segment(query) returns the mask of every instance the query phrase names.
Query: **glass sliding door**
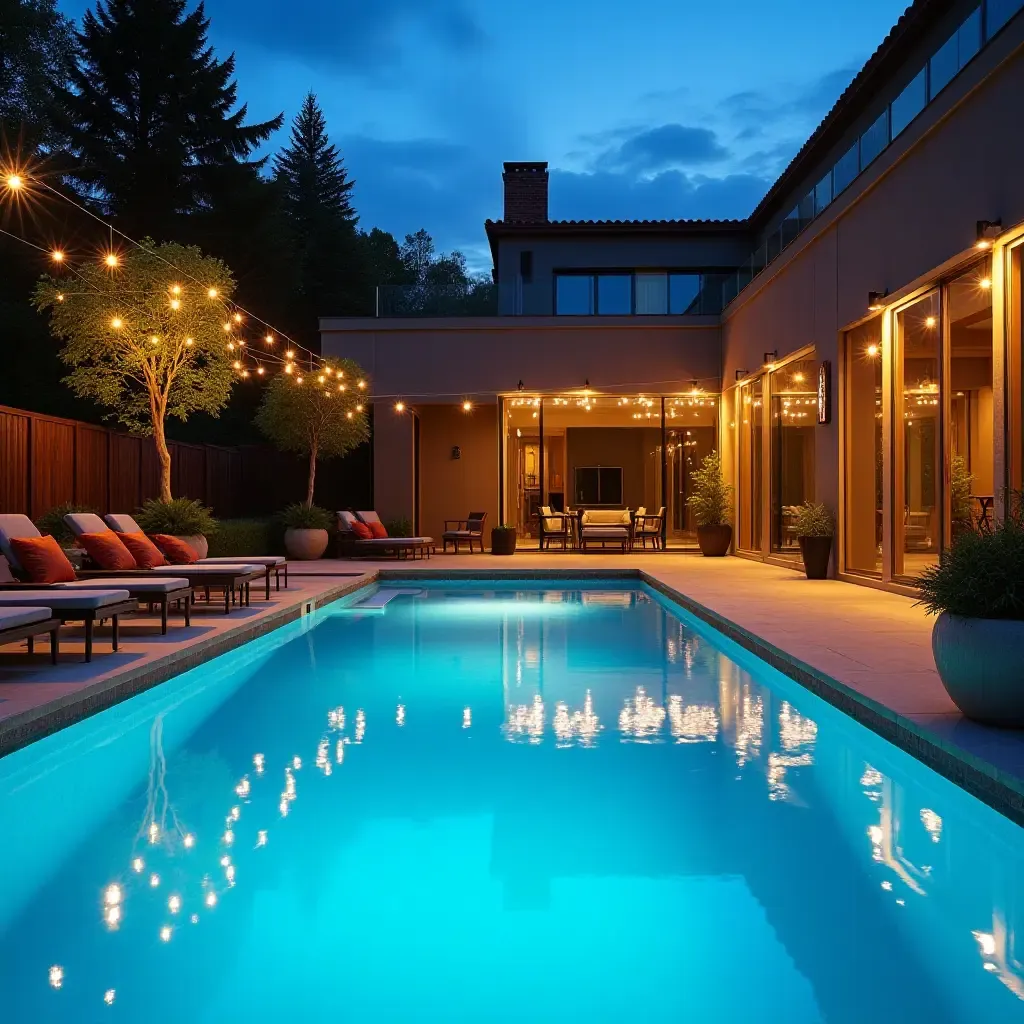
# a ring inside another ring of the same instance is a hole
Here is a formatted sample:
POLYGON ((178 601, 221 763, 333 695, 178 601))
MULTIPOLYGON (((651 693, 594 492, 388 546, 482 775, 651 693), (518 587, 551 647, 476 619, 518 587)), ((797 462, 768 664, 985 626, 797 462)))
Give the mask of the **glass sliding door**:
POLYGON ((914 579, 925 567, 937 563, 942 546, 944 460, 942 445, 942 330, 940 293, 936 289, 896 313, 896 349, 893 378, 894 396, 894 445, 893 576, 902 579, 914 579))
POLYGON ((882 388, 883 384, 882 317, 876 317, 846 334, 844 352, 845 368, 844 437, 845 505, 844 511, 845 567, 847 571, 880 575, 882 570, 884 461, 882 388))
POLYGON ((772 468, 771 497, 772 525, 771 548, 773 553, 797 558, 800 554, 796 526, 800 507, 807 501, 813 501, 815 492, 815 442, 817 394, 817 366, 814 357, 810 355, 787 364, 772 374, 771 393, 772 414, 771 461, 772 468))
POLYGON ((716 450, 719 397, 695 391, 685 396, 666 400, 666 442, 667 498, 667 547, 696 547, 696 524, 686 502, 693 490, 692 476, 707 455, 716 450))
POLYGON ((739 462, 737 508, 739 527, 738 548, 748 551, 760 552, 762 547, 762 479, 763 457, 763 383, 761 377, 742 387, 740 401, 741 405, 739 429, 739 462))

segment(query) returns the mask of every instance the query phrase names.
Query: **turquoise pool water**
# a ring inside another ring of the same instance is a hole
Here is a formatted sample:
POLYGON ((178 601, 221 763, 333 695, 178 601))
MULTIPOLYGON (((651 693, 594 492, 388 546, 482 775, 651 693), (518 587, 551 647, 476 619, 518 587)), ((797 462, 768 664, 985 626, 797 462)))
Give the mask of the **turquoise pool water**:
POLYGON ((481 584, 410 587, 379 612, 337 605, 0 761, 0 1021, 7 1022, 176 1022, 408 1021, 967 1022, 1024 1020, 1024 846, 1022 830, 643 587, 481 584))

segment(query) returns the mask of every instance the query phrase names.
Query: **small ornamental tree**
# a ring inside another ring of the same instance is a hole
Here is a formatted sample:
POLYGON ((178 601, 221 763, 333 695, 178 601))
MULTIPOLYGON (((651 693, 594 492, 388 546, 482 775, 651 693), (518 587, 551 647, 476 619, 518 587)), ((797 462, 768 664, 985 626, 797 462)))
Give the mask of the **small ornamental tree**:
POLYGON ((171 243, 158 245, 146 238, 141 247, 77 269, 77 277, 58 281, 45 275, 37 285, 34 301, 37 308, 51 310, 50 331, 65 343, 59 357, 74 369, 64 380, 78 394, 113 410, 110 415, 130 429, 153 434, 160 467, 160 500, 171 501, 171 460, 164 429, 168 416, 185 421, 191 412, 202 411, 217 416, 227 403, 234 378, 233 358, 225 343, 223 300, 229 299, 235 284, 227 267, 215 258, 204 256, 198 248, 171 243))
POLYGON ((305 507, 312 507, 317 463, 318 458, 345 455, 370 439, 370 429, 367 415, 369 382, 359 365, 351 360, 341 359, 303 376, 279 374, 269 383, 256 418, 257 427, 280 449, 307 455, 309 459, 308 483, 305 507))

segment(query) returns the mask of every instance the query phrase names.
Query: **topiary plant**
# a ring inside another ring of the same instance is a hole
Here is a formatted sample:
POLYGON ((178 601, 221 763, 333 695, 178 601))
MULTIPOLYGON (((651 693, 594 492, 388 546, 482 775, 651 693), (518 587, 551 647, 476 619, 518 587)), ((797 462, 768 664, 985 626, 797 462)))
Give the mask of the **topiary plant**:
POLYGON ((319 506, 314 505, 308 506, 304 503, 295 503, 288 506, 279 513, 278 518, 285 529, 330 529, 333 522, 333 516, 329 511, 319 506))
POLYGON ((41 533, 52 536, 61 547, 69 547, 74 544, 75 536, 66 525, 63 517, 68 514, 79 513, 96 513, 96 509, 89 506, 68 502, 56 506, 52 508, 34 523, 41 533))
POLYGON ((914 582, 920 592, 919 603, 932 614, 946 613, 965 618, 1024 620, 1024 494, 1016 492, 1010 495, 1005 517, 993 526, 985 519, 976 530, 963 531, 956 539, 951 548, 943 553, 938 564, 928 567, 914 582))
POLYGON ((834 532, 834 520, 831 512, 823 503, 815 503, 808 501, 799 507, 796 518, 795 527, 797 537, 832 537, 834 532))
POLYGON ((722 470, 721 457, 719 451, 713 451, 703 459, 700 467, 691 474, 693 493, 687 498, 686 503, 691 512, 698 527, 728 525, 731 519, 733 487, 725 483, 722 470))
POLYGON ((217 522, 212 515, 212 511, 197 500, 178 498, 170 501, 152 500, 145 502, 134 517, 140 528, 147 534, 165 534, 182 537, 211 535, 217 531, 217 522))

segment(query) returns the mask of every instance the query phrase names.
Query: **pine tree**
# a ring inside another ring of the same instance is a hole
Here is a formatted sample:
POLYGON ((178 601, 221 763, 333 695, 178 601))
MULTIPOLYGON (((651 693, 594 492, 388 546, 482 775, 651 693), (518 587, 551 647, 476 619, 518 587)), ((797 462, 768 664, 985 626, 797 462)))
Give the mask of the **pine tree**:
POLYGON ((250 160, 252 152, 281 125, 284 115, 258 124, 245 124, 247 106, 236 107, 235 56, 217 61, 207 41, 208 22, 202 3, 189 12, 186 0, 97 0, 96 9, 85 12, 77 41, 77 62, 71 73, 71 88, 59 90, 60 119, 76 167, 73 177, 128 234, 151 234, 161 239, 178 233, 180 216, 209 210, 243 181, 253 179, 265 160, 250 160))
POLYGON ((320 316, 365 312, 366 271, 363 247, 359 243, 356 227, 358 218, 352 203, 353 182, 336 147, 329 141, 326 120, 314 94, 308 93, 293 123, 289 145, 276 156, 274 164, 275 175, 282 191, 284 209, 289 225, 294 256, 297 261, 303 320, 314 322, 320 316))

